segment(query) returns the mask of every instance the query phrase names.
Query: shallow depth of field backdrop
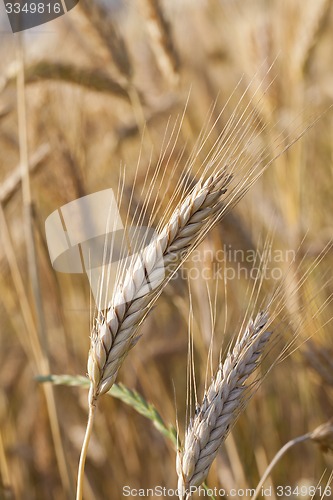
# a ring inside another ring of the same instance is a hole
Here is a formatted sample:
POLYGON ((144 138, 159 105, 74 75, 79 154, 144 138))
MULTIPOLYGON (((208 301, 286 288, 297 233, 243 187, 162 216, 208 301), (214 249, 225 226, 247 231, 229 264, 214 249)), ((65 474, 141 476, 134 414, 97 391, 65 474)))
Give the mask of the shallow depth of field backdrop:
MULTIPOLYGON (((213 120, 235 89, 232 102, 206 144, 211 146, 249 82, 271 84, 266 93, 251 101, 249 111, 256 111, 253 127, 263 128, 262 141, 267 149, 283 133, 291 139, 324 111, 328 111, 289 151, 279 158, 230 214, 209 235, 200 250, 242 249, 243 262, 229 259, 235 278, 216 284, 213 261, 189 264, 188 269, 207 266, 212 278, 205 283, 200 274, 190 281, 194 319, 195 363, 200 400, 203 388, 211 333, 209 291, 214 299, 217 290, 215 336, 213 358, 216 365, 221 344, 226 345, 244 316, 251 264, 244 259, 274 230, 271 244, 285 256, 274 267, 288 271, 288 250, 298 251, 295 265, 307 270, 333 236, 333 115, 328 109, 333 99, 333 8, 331 0, 254 0, 112 1, 94 3, 83 0, 68 15, 22 35, 25 52, 26 133, 28 138, 33 220, 42 309, 36 307, 28 270, 28 256, 21 186, 14 174, 19 167, 20 145, 17 106, 17 36, 0 32, 0 197, 1 203, 0 280, 0 498, 59 500, 73 497, 66 472, 59 472, 65 453, 69 481, 74 484, 87 415, 86 389, 56 386, 46 392, 34 379, 40 373, 85 375, 90 331, 90 296, 87 276, 56 273, 52 268, 46 247, 44 227, 46 217, 59 207, 82 196, 111 186, 116 192, 121 172, 126 171, 122 211, 126 212, 138 160, 141 155, 134 196, 138 205, 148 164, 157 162, 162 146, 168 152, 170 172, 181 155, 184 162, 192 150, 212 104, 217 99, 213 120), (190 98, 176 147, 165 139, 190 98), (62 444, 54 438, 58 422, 62 444), (34 331, 40 335, 39 348, 34 331)), ((301 309, 304 322, 293 351, 269 373, 219 453, 207 480, 209 485, 227 488, 254 488, 268 463, 287 440, 314 429, 332 416, 333 390, 333 348, 330 303, 314 321, 313 316, 330 299, 332 255, 328 253, 310 276, 295 302, 288 303, 288 290, 286 286, 284 321, 279 325, 282 335, 281 348, 293 336, 293 321, 301 309)), ((175 450, 149 421, 121 402, 105 395, 100 401, 86 467, 86 500, 123 499, 122 487, 147 488, 157 485, 176 488, 175 450)), ((187 280, 179 276, 169 284, 142 329, 143 337, 124 363, 117 380, 138 391, 156 406, 166 422, 175 423, 177 409, 181 435, 185 418, 186 374, 189 297, 187 280)), ((272 480, 275 485, 326 485, 333 460, 308 442, 292 449, 273 471, 272 480)), ((168 190, 154 193, 163 210, 179 177, 175 176, 168 190)), ((265 362, 269 367, 278 353, 272 352, 265 362)), ((193 171, 201 169, 199 157, 193 171)), ((275 285, 271 278, 267 294, 275 285)))

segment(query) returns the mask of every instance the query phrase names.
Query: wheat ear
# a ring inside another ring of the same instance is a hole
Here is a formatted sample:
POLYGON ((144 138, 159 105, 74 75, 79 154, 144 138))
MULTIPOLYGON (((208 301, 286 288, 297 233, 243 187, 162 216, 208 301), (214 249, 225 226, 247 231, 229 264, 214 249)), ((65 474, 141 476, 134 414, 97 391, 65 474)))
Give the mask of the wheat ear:
POLYGON ((177 455, 178 493, 181 500, 188 500, 194 491, 205 479, 220 446, 226 437, 229 430, 244 406, 246 389, 247 389, 246 381, 256 368, 264 348, 272 334, 265 329, 268 319, 268 312, 261 312, 254 321, 250 321, 243 335, 220 366, 208 389, 205 394, 202 404, 197 408, 195 416, 191 420, 185 436, 184 446, 177 455))
POLYGON ((125 356, 137 341, 137 334, 138 328, 149 311, 154 301, 170 277, 175 268, 175 264, 179 265, 186 258, 189 253, 201 240, 211 226, 219 217, 223 208, 222 199, 231 178, 224 170, 212 175, 207 179, 199 181, 193 190, 183 201, 174 212, 168 222, 153 241, 141 252, 126 272, 123 280, 119 281, 110 304, 104 313, 100 313, 94 324, 91 336, 91 344, 88 360, 88 373, 91 383, 89 399, 90 404, 94 404, 99 395, 106 393, 114 383, 119 369, 125 356), (147 285, 147 275, 150 279, 147 285))

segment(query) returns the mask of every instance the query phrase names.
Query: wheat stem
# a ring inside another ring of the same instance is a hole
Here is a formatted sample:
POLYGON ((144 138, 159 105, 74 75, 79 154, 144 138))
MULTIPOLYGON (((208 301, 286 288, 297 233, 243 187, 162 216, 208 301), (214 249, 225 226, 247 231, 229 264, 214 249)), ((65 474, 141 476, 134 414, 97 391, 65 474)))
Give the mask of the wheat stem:
POLYGON ((89 413, 87 425, 84 440, 82 446, 79 463, 77 485, 76 500, 82 500, 83 496, 84 471, 85 467, 85 463, 90 440, 93 428, 96 405, 94 402, 89 404, 89 413))
POLYGON ((255 500, 258 496, 264 483, 277 463, 288 450, 293 446, 301 442, 303 442, 311 438, 311 433, 306 433, 308 434, 303 435, 291 440, 282 447, 268 466, 265 471, 256 489, 254 494, 251 498, 251 500, 255 500))
POLYGON ((314 431, 310 432, 298 437, 291 440, 287 443, 280 449, 266 469, 259 483, 251 500, 255 500, 260 492, 260 490, 272 470, 285 453, 293 446, 300 443, 305 441, 310 440, 320 446, 320 448, 323 452, 332 451, 333 447, 333 423, 332 419, 327 422, 317 427, 314 431))

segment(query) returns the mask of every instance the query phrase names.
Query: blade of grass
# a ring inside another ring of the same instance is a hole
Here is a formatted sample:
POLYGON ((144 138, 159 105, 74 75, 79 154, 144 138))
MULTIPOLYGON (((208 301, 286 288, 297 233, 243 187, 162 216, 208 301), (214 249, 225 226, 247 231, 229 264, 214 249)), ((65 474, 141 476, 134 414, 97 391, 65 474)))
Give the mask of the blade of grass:
MULTIPOLYGON (((171 425, 166 425, 158 411, 153 404, 146 401, 136 390, 130 389, 120 383, 114 385, 107 393, 107 394, 120 400, 134 409, 146 418, 152 421, 157 430, 171 441, 177 447, 177 433, 175 428, 171 425)), ((35 378, 40 383, 50 382, 55 385, 80 386, 89 389, 90 385, 89 379, 83 376, 59 375, 49 375, 45 376, 41 375, 35 378)))

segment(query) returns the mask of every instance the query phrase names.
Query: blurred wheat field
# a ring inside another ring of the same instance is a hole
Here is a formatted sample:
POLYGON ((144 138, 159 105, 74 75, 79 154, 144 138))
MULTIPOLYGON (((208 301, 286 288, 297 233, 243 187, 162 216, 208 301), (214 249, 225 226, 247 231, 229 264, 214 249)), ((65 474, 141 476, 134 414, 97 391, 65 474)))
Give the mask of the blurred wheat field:
MULTIPOLYGON (((332 307, 332 250, 316 261, 332 238, 333 126, 331 107, 333 94, 333 10, 331 1, 226 0, 107 2, 80 0, 78 6, 65 16, 23 35, 27 116, 26 127, 30 167, 33 224, 42 309, 37 308, 30 278, 26 220, 19 171, 22 155, 17 98, 17 35, 2 34, 0 86, 0 244, 0 333, 0 498, 55 499, 74 498, 77 465, 87 418, 87 392, 84 388, 55 386, 45 391, 34 378, 42 372, 85 376, 93 306, 87 276, 54 272, 46 246, 44 223, 50 213, 70 201, 109 187, 117 191, 120 179, 125 178, 121 210, 125 215, 134 183, 134 205, 142 206, 145 175, 161 162, 161 173, 168 169, 164 189, 155 189, 157 217, 162 216, 174 193, 182 171, 211 112, 210 126, 216 123, 207 143, 195 160, 192 170, 194 178, 242 95, 254 131, 261 131, 258 141, 273 158, 277 142, 285 146, 320 115, 320 117, 291 148, 278 157, 235 208, 212 230, 199 248, 200 262, 193 257, 167 286, 142 328, 143 337, 125 361, 117 379, 155 405, 166 423, 179 422, 181 436, 184 430, 189 317, 194 338, 194 354, 198 391, 202 395, 212 331, 211 307, 215 308, 213 367, 247 313, 252 262, 229 258, 235 249, 244 257, 262 249, 267 238, 272 242, 272 250, 286 256, 274 264, 286 277, 283 315, 278 320, 279 342, 266 356, 262 370, 266 372, 287 343, 296 338, 286 354, 268 373, 220 451, 208 477, 207 484, 227 489, 255 488, 267 464, 288 440, 310 431, 332 417, 333 377, 332 307), (222 251, 233 279, 214 279, 217 260, 206 257, 222 251), (290 280, 313 268, 295 299, 288 295, 290 280), (56 424, 51 420, 53 396, 62 443, 54 440, 56 424), (251 81, 251 89, 264 82, 265 92, 244 92, 251 81), (229 102, 219 121, 215 122, 225 103, 229 102), (286 257, 289 253, 296 256, 295 264, 286 257)), ((148 420, 117 399, 102 396, 86 464, 85 499, 121 499, 125 484, 133 488, 176 487, 175 449, 148 420)), ((308 442, 291 449, 273 471, 270 484, 287 486, 327 484, 333 459, 308 442)), ((263 297, 271 295, 276 281, 272 274, 260 291, 263 297)), ((249 146, 248 158, 256 156, 249 146)))

